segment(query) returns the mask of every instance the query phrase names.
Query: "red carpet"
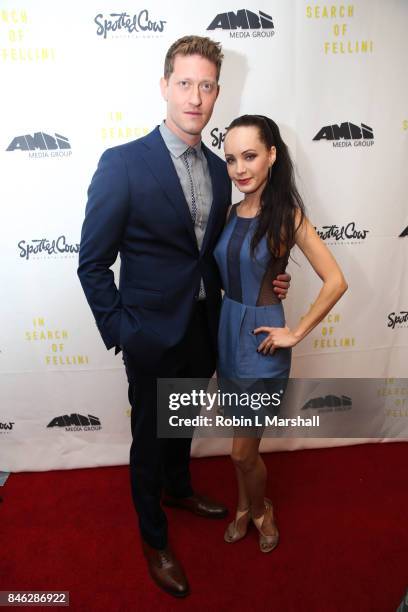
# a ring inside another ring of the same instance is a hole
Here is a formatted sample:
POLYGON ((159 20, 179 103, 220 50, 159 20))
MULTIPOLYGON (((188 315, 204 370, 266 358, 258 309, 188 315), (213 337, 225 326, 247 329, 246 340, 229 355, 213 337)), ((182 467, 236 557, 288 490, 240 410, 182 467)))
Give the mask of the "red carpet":
MULTIPOLYGON (((264 454, 270 473, 268 493, 274 501, 281 538, 278 548, 267 556, 259 552, 254 529, 244 541, 231 545, 223 544, 223 534, 227 521, 211 521, 192 516, 181 510, 168 510, 173 545, 187 571, 193 593, 185 600, 176 600, 161 592, 150 582, 140 549, 135 514, 131 503, 127 467, 89 469, 12 475, 0 492, 4 502, 0 505, 1 529, 0 590, 70 590, 71 610, 114 612, 177 610, 255 611, 272 610, 279 612, 395 612, 408 585, 408 530, 407 526, 408 492, 406 475, 407 443, 394 443, 264 454)), ((196 489, 213 496, 234 508, 235 494, 233 470, 228 457, 192 460, 192 470, 196 489)))

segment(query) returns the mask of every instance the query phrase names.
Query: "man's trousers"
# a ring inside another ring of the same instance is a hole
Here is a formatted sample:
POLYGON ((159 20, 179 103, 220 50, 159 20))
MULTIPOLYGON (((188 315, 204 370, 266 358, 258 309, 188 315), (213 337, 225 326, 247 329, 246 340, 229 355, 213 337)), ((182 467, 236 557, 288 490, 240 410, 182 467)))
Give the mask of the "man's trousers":
POLYGON ((181 438, 158 439, 157 434, 157 378, 211 378, 215 370, 216 362, 216 353, 210 338, 206 305, 206 301, 196 301, 186 333, 181 342, 166 353, 154 373, 146 374, 132 364, 131 356, 123 354, 129 381, 129 400, 132 407, 131 415, 132 443, 130 453, 130 470, 132 497, 139 519, 141 534, 147 543, 156 549, 164 548, 167 543, 167 519, 160 502, 163 489, 167 495, 180 498, 189 496, 193 494, 189 467, 191 439, 181 438))

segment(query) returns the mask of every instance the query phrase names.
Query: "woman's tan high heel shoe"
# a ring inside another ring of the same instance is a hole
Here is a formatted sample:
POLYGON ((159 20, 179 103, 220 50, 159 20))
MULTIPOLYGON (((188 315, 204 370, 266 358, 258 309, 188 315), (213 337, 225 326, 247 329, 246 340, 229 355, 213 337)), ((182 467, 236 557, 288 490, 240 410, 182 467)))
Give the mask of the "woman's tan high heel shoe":
POLYGON ((265 514, 257 519, 252 519, 259 532, 259 546, 261 551, 265 553, 270 552, 275 549, 279 542, 279 532, 276 524, 273 518, 273 508, 272 503, 269 499, 265 498, 265 514), (268 535, 263 532, 262 528, 266 515, 271 515, 272 523, 275 528, 276 533, 272 535, 268 535))
POLYGON ((229 524, 225 532, 224 537, 224 541, 228 543, 234 543, 244 538, 247 533, 249 523, 251 518, 249 509, 243 511, 237 511, 236 517, 234 521, 229 524))

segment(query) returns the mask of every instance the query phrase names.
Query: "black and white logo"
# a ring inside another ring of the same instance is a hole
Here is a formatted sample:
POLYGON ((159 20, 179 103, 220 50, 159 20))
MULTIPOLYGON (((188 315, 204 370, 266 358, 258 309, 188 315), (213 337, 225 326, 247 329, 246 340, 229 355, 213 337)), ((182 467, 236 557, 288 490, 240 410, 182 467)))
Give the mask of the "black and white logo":
POLYGON ((108 36, 112 38, 127 37, 156 37, 164 32, 166 20, 161 19, 152 19, 148 9, 144 9, 132 15, 125 12, 119 12, 111 13, 106 16, 99 14, 93 19, 97 27, 96 34, 106 40, 108 36))
POLYGON ((63 428, 67 431, 96 431, 101 430, 101 422, 99 418, 89 414, 85 416, 75 413, 68 415, 64 415, 53 418, 47 426, 47 428, 55 428, 53 427, 63 428))
POLYGON ((15 422, 0 422, 0 435, 10 433, 13 429, 14 424, 15 426, 15 422))
POLYGON ((315 227, 315 229, 320 238, 328 244, 357 244, 365 241, 370 230, 358 228, 355 222, 353 221, 343 225, 324 225, 320 227, 315 227))
POLYGON ((343 395, 339 396, 331 395, 326 395, 326 396, 314 398, 305 403, 301 410, 316 409, 320 412, 328 412, 350 410, 352 407, 352 400, 350 397, 343 395))
POLYGON ((28 152, 30 158, 59 157, 66 157, 72 154, 70 142, 68 138, 57 133, 51 135, 44 132, 35 132, 37 133, 23 135, 14 137, 5 151, 12 152, 19 151, 28 152))
POLYGON ((392 312, 388 314, 387 323, 387 327, 388 327, 394 330, 396 328, 408 327, 408 311, 402 311, 396 312, 392 312))
POLYGON ((408 225, 401 233, 399 236, 400 237, 407 237, 408 235, 408 225))
POLYGON ((229 31, 230 38, 245 38, 249 37, 256 38, 267 38, 271 37, 275 34, 275 30, 273 20, 271 16, 261 11, 257 13, 247 9, 242 9, 238 10, 217 14, 206 29, 211 31, 218 30, 229 31))
POLYGON ((226 129, 225 127, 223 131, 217 127, 216 127, 211 130, 210 134, 212 139, 211 142, 211 146, 219 150, 221 149, 226 135, 226 129))
POLYGON ((70 243, 64 235, 62 235, 55 239, 39 238, 26 241, 27 240, 20 240, 17 245, 19 250, 19 257, 27 261, 31 259, 60 258, 74 257, 79 251, 80 246, 79 243, 70 243))
POLYGON ((373 128, 363 123, 359 125, 349 122, 344 122, 339 125, 335 124, 322 127, 313 138, 314 141, 320 141, 324 140, 332 143, 332 147, 345 147, 358 146, 371 147, 374 143, 374 135, 373 128))

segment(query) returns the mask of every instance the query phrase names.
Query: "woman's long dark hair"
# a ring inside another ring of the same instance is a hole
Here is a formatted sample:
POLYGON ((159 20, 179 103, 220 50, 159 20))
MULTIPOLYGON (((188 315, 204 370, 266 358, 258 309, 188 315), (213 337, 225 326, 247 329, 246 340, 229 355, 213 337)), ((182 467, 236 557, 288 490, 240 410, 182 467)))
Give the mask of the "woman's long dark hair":
POLYGON ((270 171, 266 185, 261 195, 261 205, 259 219, 251 241, 251 251, 253 255, 256 247, 266 234, 272 255, 276 257, 281 256, 282 246, 287 256, 295 241, 295 235, 303 220, 305 213, 304 205, 295 183, 293 164, 287 147, 282 139, 277 124, 269 118, 261 115, 243 115, 232 121, 226 131, 243 126, 255 126, 259 132, 260 139, 269 150, 272 146, 276 146, 276 159, 270 171), (297 208, 300 212, 300 221, 295 228, 295 212, 297 208))

